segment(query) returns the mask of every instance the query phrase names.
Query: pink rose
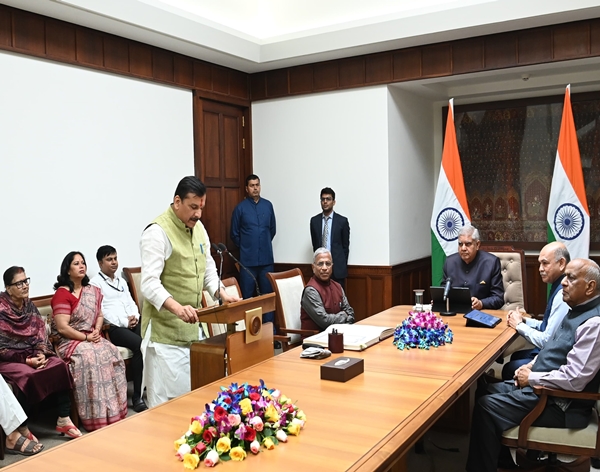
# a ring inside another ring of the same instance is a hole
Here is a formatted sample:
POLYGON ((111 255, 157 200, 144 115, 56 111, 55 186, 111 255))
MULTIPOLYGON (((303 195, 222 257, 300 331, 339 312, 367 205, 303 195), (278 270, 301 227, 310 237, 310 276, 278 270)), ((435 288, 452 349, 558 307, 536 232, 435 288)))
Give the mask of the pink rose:
POLYGON ((260 444, 257 440, 253 440, 250 445, 250 449, 253 454, 258 454, 260 450, 260 444))
POLYGON ((228 421, 230 425, 234 427, 239 425, 241 421, 240 415, 234 414, 229 414, 228 417, 228 421))
POLYGON ((219 454, 214 450, 210 450, 207 454, 204 460, 204 465, 207 467, 214 467, 219 461, 219 454))
POLYGON ((260 417, 256 416, 257 417, 253 417, 250 421, 250 424, 256 431, 261 432, 263 429, 264 425, 262 420, 260 417))

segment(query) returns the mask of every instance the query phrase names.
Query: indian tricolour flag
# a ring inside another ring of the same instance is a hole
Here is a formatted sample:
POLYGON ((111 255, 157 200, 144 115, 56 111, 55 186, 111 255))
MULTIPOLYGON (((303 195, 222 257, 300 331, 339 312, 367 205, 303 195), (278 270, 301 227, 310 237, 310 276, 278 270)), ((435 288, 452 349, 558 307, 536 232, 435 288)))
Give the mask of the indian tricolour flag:
POLYGON ((454 121, 453 98, 449 103, 449 107, 440 172, 435 197, 431 222, 432 256, 432 285, 440 285, 443 273, 443 267, 446 257, 458 251, 457 239, 460 228, 471 221, 468 208, 461 164, 458 149, 454 121))
POLYGON ((573 116, 570 95, 570 84, 566 89, 562 118, 547 215, 549 241, 562 241, 568 248, 571 258, 585 258, 589 257, 590 221, 580 156, 573 116))

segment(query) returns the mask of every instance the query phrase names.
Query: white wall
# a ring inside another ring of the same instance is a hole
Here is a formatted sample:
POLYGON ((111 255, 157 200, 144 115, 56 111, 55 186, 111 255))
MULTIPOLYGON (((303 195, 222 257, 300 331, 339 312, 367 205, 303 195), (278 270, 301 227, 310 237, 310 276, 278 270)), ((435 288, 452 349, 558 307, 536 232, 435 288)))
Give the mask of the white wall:
POLYGON ((290 262, 294 263, 311 262, 312 250, 309 229, 309 219, 321 211, 319 199, 321 187, 330 186, 336 193, 336 211, 349 218, 351 233, 349 264, 357 265, 388 265, 390 261, 389 241, 388 136, 388 94, 386 85, 347 91, 324 93, 252 103, 252 114, 254 171, 261 178, 262 195, 273 202, 277 218, 278 228, 274 243, 275 261, 281 263, 290 262))
POLYGON ((100 245, 109 244, 117 248, 121 266, 139 266, 139 237, 144 227, 169 205, 177 183, 183 176, 193 174, 192 92, 8 53, 0 52, 0 170, 0 213, 2 220, 0 235, 0 272, 13 265, 24 266, 32 281, 30 296, 50 294, 63 257, 71 250, 83 251, 92 274, 98 271, 94 253, 100 245))
POLYGON ((430 228, 430 220, 435 190, 434 181, 434 148, 432 136, 434 108, 430 101, 398 88, 390 87, 388 99, 389 165, 389 192, 390 212, 389 218, 390 248, 390 266, 431 255, 430 228))

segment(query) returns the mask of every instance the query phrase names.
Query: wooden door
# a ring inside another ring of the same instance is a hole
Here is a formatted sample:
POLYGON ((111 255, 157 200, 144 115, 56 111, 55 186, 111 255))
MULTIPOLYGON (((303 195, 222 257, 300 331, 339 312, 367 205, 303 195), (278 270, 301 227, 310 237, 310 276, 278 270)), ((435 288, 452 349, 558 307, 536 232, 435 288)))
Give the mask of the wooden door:
MULTIPOLYGON (((195 95, 194 100, 195 155, 195 173, 207 186, 207 200, 202 221, 207 230, 212 243, 224 243, 237 257, 238 252, 230 238, 231 215, 235 207, 245 195, 245 176, 251 172, 251 155, 249 141, 248 108, 215 102, 195 95)), ((231 259, 226 256, 223 267, 223 278, 237 275, 237 271, 231 259)), ((220 261, 218 255, 213 252, 218 268, 220 261)))

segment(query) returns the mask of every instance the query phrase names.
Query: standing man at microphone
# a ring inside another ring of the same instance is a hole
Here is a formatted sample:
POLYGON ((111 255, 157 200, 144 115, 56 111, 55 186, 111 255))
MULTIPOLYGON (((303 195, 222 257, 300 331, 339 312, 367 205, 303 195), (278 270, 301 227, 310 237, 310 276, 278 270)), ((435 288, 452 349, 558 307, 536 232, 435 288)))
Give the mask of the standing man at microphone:
POLYGON ((191 343, 203 337, 198 321, 196 309, 201 306, 202 291, 206 289, 217 299, 219 295, 225 303, 239 300, 227 294, 220 284, 215 262, 210 253, 210 239, 200 219, 206 200, 206 187, 196 176, 183 177, 177 186, 172 203, 167 210, 145 228, 140 241, 141 263, 141 289, 144 299, 142 318, 142 349, 144 353, 144 379, 147 390, 148 406, 153 407, 191 390, 189 348, 191 343))
MULTIPOLYGON (((266 273, 274 271, 274 262, 272 241, 276 233, 276 221, 273 207, 270 201, 260 197, 261 187, 259 176, 252 174, 246 178, 245 190, 247 197, 237 205, 232 214, 230 235, 233 242, 240 250, 240 263, 246 267, 249 271, 241 270, 239 280, 243 298, 251 298, 255 293, 256 284, 250 272, 258 282, 260 294, 267 294, 273 291, 266 273)), ((274 312, 263 313, 263 322, 274 322, 274 312)))
POLYGON ((471 294, 472 308, 476 310, 486 309, 500 309, 504 303, 504 288, 501 273, 500 261, 495 255, 479 250, 480 244, 479 231, 468 223, 460 229, 458 237, 458 252, 449 256, 444 263, 442 285, 451 278, 453 287, 469 287, 471 294))

